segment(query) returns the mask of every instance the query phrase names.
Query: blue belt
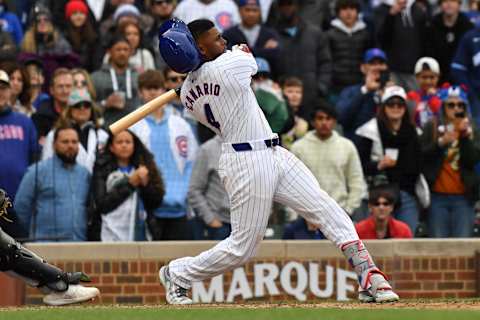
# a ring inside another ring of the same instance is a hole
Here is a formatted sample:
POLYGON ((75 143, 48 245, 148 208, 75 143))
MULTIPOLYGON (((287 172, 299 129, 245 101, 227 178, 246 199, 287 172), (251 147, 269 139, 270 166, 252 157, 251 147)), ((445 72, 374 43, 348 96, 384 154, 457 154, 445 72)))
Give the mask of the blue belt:
MULTIPOLYGON (((232 144, 232 148, 237 152, 248 151, 252 151, 253 149, 250 143, 234 143, 236 144, 232 144)), ((274 147, 279 145, 279 138, 274 138, 272 139, 268 139, 264 140, 264 142, 267 148, 269 148, 274 147)))

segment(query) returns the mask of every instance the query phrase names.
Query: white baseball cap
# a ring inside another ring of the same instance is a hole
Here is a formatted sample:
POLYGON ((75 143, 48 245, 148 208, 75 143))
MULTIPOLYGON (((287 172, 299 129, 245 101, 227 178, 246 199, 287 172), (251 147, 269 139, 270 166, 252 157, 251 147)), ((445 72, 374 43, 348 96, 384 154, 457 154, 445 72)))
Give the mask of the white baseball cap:
POLYGON ((386 87, 381 99, 381 102, 384 103, 389 99, 393 97, 399 97, 405 100, 407 99, 407 96, 405 91, 402 87, 395 85, 394 86, 386 87))
POLYGON ((437 74, 440 74, 440 67, 438 61, 431 57, 422 57, 416 62, 414 71, 416 75, 417 74, 425 70, 429 70, 437 74))
POLYGON ((0 70, 0 82, 2 82, 8 85, 10 85, 9 77, 8 75, 4 70, 0 70))

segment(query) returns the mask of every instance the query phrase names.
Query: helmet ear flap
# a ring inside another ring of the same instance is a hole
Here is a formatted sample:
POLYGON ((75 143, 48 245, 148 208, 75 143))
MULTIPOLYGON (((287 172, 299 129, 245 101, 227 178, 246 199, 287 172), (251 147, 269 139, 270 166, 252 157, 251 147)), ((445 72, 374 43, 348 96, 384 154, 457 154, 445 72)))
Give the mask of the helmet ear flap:
POLYGON ((179 73, 187 73, 196 69, 201 64, 201 55, 193 37, 187 26, 183 21, 176 19, 172 19, 164 23, 159 30, 159 50, 163 58, 170 68, 179 73))

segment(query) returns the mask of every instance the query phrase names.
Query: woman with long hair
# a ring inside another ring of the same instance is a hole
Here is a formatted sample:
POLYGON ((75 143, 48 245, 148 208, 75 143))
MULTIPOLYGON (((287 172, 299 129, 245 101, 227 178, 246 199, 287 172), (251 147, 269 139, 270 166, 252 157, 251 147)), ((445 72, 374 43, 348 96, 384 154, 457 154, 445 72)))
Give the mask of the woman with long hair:
POLYGON ((377 116, 356 130, 356 134, 361 137, 357 146, 365 176, 370 187, 388 184, 398 189, 399 193, 400 204, 394 212, 394 217, 408 224, 411 230, 415 234, 419 219, 419 210, 416 197, 416 185, 421 173, 422 155, 417 131, 409 114, 406 101, 407 97, 404 88, 397 86, 386 87, 382 96, 380 105, 377 112, 377 116))
MULTIPOLYGON (((85 167, 92 172, 98 150, 102 150, 108 138, 107 132, 101 128, 101 122, 93 101, 89 93, 84 89, 82 90, 74 89, 70 95, 68 101, 68 105, 57 122, 57 125, 67 121, 73 124, 79 135, 80 141, 79 151, 77 157, 77 162, 85 167)), ((47 134, 42 152, 42 159, 46 159, 53 156, 53 140, 55 128, 47 134)))
POLYGON ((74 68, 71 72, 73 77, 74 83, 74 88, 78 89, 79 90, 87 90, 91 97, 93 101, 96 101, 97 97, 95 88, 93 84, 93 82, 87 70, 80 68, 74 68))
POLYGON ((83 0, 70 0, 65 6, 65 15, 67 22, 65 35, 75 53, 79 55, 80 59, 81 65, 90 72, 92 72, 100 65, 97 58, 98 52, 100 47, 97 42, 99 39, 92 23, 88 18, 89 9, 83 0))
MULTIPOLYGON (((130 44, 132 49, 132 54, 129 59, 129 64, 140 74, 147 70, 151 70, 155 69, 155 65, 153 56, 151 52, 144 47, 143 40, 144 35, 142 30, 137 23, 133 22, 127 22, 119 26, 118 33, 125 37, 130 44)), ((108 63, 109 56, 107 53, 104 58, 104 63, 108 63)))
POLYGON ((145 225, 148 218, 153 216, 153 210, 161 204, 164 194, 164 186, 152 155, 137 136, 132 131, 126 130, 114 136, 110 135, 105 148, 96 161, 93 174, 91 191, 94 204, 90 214, 89 224, 91 240, 98 240, 98 236, 103 241, 133 241, 146 239, 146 230, 145 225))
POLYGON ((25 34, 21 46, 21 50, 22 52, 40 55, 49 54, 68 54, 72 52, 70 44, 68 42, 59 31, 54 27, 50 11, 45 7, 41 5, 36 5, 33 10, 32 18, 33 18, 32 24, 25 34))
POLYGON ((10 103, 14 111, 22 113, 30 117, 35 111, 31 103, 31 92, 29 75, 25 67, 14 61, 4 61, 0 66, 0 70, 4 70, 8 75, 10 80, 11 94, 11 99, 10 103))
POLYGON ((479 198, 479 186, 480 180, 475 171, 475 166, 480 160, 480 149, 479 132, 475 130, 474 123, 468 116, 468 101, 466 92, 460 86, 448 86, 440 90, 439 95, 442 101, 442 106, 438 115, 425 125, 421 141, 423 155, 427 165, 423 171, 432 191, 431 204, 428 216, 429 236, 434 237, 472 237, 475 216, 474 205, 479 198))

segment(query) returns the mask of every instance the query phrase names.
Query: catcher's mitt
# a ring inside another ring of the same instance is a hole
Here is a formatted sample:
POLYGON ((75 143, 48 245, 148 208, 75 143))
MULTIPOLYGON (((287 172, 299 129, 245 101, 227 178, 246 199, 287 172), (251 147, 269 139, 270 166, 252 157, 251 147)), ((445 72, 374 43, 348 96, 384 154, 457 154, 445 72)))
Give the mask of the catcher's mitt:
POLYGON ((12 204, 9 198, 4 190, 0 189, 0 217, 9 222, 13 222, 11 220, 7 218, 8 210, 8 208, 12 207, 12 204))

